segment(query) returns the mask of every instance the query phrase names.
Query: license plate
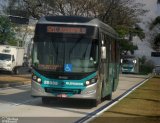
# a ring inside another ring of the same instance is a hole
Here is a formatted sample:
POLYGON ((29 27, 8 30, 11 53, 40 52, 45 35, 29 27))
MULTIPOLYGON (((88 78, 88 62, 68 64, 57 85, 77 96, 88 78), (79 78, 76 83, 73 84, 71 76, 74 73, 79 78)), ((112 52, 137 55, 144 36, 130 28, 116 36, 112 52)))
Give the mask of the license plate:
POLYGON ((59 97, 63 98, 67 97, 67 94, 58 94, 57 97, 59 97))

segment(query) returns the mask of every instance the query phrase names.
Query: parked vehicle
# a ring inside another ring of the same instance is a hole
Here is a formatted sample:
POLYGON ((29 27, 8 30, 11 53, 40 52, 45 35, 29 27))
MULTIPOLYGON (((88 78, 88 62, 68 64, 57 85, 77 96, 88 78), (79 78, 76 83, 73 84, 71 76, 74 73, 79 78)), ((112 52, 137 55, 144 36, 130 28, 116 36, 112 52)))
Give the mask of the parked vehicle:
POLYGON ((154 75, 160 75, 160 65, 159 65, 155 66, 155 68, 153 70, 154 75))
POLYGON ((24 49, 23 47, 19 47, 6 45, 0 45, 0 70, 2 71, 6 71, 11 72, 17 74, 19 74, 19 68, 23 66, 24 64, 24 49))

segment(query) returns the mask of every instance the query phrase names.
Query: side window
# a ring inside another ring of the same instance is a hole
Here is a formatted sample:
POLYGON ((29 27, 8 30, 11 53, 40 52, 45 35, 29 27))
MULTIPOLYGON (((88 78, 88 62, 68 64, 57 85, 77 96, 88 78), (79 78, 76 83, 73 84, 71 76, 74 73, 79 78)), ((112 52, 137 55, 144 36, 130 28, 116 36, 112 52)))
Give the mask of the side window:
POLYGON ((111 51, 110 46, 110 39, 108 35, 105 35, 104 37, 105 41, 106 51, 106 65, 104 66, 106 67, 105 70, 106 75, 105 73, 106 77, 106 78, 108 82, 109 72, 109 64, 111 57, 110 59, 111 55, 110 52, 111 54, 110 49, 111 51))
POLYGON ((92 46, 90 54, 90 58, 93 58, 94 62, 98 63, 99 58, 98 57, 98 47, 99 49, 98 44, 98 40, 94 39, 92 41, 92 46))
POLYGON ((114 64, 116 61, 116 47, 115 40, 112 39, 111 42, 111 51, 112 57, 111 55, 111 60, 114 64))
POLYGON ((119 42, 116 41, 116 63, 120 63, 120 55, 119 42))
POLYGON ((105 44, 107 51, 106 49, 106 53, 107 57, 106 58, 108 59, 106 59, 108 63, 110 59, 110 38, 106 35, 105 34, 105 38, 106 44, 105 44))

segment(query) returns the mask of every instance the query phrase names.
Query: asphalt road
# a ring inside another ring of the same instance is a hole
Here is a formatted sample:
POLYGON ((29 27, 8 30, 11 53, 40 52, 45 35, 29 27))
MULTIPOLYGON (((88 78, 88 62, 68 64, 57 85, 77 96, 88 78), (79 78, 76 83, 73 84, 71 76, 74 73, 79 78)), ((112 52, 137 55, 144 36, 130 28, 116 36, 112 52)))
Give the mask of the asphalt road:
MULTIPOLYGON (((98 105, 98 107, 89 107, 89 105, 87 101, 81 100, 58 100, 54 101, 49 105, 43 105, 41 101, 41 98, 34 98, 30 96, 30 85, 24 85, 26 86, 22 86, 10 88, 0 89, 0 118, 0 122, 4 120, 10 120, 15 121, 18 123, 33 123, 31 122, 38 123, 71 123, 76 121, 83 117, 89 113, 92 112, 105 104, 109 102, 110 101, 105 101, 98 105)), ((125 75, 120 75, 120 80, 117 91, 113 93, 113 99, 119 96, 127 90, 133 86, 147 78, 147 76, 134 75, 130 75, 129 74, 125 75)))

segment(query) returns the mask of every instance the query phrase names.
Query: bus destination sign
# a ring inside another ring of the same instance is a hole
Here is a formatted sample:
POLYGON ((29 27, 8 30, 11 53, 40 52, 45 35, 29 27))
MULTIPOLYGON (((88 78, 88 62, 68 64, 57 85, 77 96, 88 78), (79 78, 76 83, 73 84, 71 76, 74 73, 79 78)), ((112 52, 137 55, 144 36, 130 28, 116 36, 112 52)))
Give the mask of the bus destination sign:
POLYGON ((47 26, 47 32, 50 33, 66 33, 79 34, 86 34, 86 28, 78 27, 66 27, 52 26, 47 26))

